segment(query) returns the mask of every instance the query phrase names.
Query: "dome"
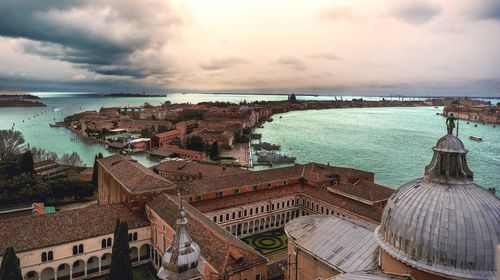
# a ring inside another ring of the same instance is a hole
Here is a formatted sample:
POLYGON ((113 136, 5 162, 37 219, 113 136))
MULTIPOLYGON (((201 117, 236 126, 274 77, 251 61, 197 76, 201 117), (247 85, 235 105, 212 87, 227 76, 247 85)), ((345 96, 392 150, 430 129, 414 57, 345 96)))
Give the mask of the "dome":
POLYGON ((179 211, 179 216, 176 223, 176 232, 171 245, 163 254, 161 267, 157 275, 160 279, 179 280, 189 279, 200 275, 197 268, 200 257, 200 247, 194 242, 193 242, 187 230, 187 224, 188 222, 181 204, 179 211))
POLYGON ((434 151, 438 151, 452 153, 466 153, 469 151, 465 149, 463 144, 461 140, 457 137, 456 137, 452 134, 447 134, 439 139, 433 149, 434 151))
POLYGON ((246 114, 251 112, 251 108, 248 106, 244 105, 239 108, 239 112, 243 114, 246 114))
POLYGON ((422 271, 453 279, 495 279, 495 249, 500 237, 500 200, 488 191, 475 184, 472 179, 472 172, 468 169, 465 156, 467 152, 459 138, 449 134, 439 139, 434 149, 434 155, 430 164, 426 167, 424 177, 405 184, 392 195, 384 209, 380 226, 376 229, 375 236, 382 249, 396 260, 422 271))

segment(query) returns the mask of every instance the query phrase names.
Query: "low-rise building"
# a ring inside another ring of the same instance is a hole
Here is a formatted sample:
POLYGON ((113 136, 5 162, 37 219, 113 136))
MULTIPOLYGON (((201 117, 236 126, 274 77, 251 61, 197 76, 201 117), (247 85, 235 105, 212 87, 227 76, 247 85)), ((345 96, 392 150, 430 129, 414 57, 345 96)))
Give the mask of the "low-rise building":
POLYGON ((250 171, 235 167, 229 167, 212 164, 178 160, 169 160, 171 161, 166 161, 154 166, 153 170, 166 179, 175 182, 196 180, 215 177, 238 174, 247 173, 250 171))

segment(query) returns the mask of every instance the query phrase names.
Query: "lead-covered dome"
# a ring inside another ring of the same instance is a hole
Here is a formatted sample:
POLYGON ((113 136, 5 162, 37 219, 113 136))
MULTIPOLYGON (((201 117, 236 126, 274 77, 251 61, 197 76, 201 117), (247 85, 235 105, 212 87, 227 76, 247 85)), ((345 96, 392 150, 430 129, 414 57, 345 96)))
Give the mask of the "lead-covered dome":
POLYGON ((157 275, 159 279, 178 280, 185 280, 199 277, 200 273, 197 269, 200 258, 200 247, 191 238, 188 232, 187 225, 188 222, 181 202, 180 204, 179 215, 176 222, 176 231, 171 245, 164 253, 162 259, 162 264, 157 275))
POLYGON ((495 279, 495 249, 500 237, 500 200, 488 191, 475 184, 472 179, 472 172, 468 169, 465 156, 467 152, 459 138, 449 134, 439 140, 434 148, 434 155, 430 164, 426 167, 424 177, 407 183, 392 195, 384 210, 381 224, 377 229, 375 235, 382 249, 396 259, 419 270, 453 279, 495 279))

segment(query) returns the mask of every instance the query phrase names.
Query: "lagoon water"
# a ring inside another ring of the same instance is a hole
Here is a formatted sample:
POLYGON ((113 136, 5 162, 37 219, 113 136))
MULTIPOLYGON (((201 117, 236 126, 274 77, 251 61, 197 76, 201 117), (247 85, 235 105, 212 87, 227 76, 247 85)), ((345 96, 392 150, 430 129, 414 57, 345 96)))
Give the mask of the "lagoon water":
MULTIPOLYGON (((282 153, 297 157, 297 162, 302 163, 312 161, 334 165, 358 168, 375 172, 375 182, 395 188, 405 182, 422 175, 425 166, 432 157, 432 147, 438 139, 446 133, 444 118, 435 114, 443 108, 424 107, 395 108, 359 108, 310 111, 296 111, 273 116, 274 121, 265 123, 264 128, 256 130, 263 135, 262 140, 282 145, 282 153)), ((279 95, 198 94, 170 94, 166 97, 106 97, 81 93, 56 93, 32 93, 41 97, 47 107, 35 108, 0 108, 0 129, 14 128, 21 131, 29 145, 41 147, 59 154, 76 151, 88 166, 92 166, 94 157, 99 151, 106 155, 112 154, 105 146, 87 143, 76 134, 65 128, 50 128, 49 123, 61 120, 67 115, 87 110, 97 110, 101 107, 112 106, 131 106, 142 105, 145 101, 156 106, 168 100, 174 103, 197 103, 203 101, 225 101, 234 102, 262 100, 285 100, 287 96, 279 95)), ((476 182, 484 187, 496 187, 500 192, 500 125, 495 128, 490 125, 479 124, 476 128, 472 122, 467 125, 465 121, 460 121, 460 137, 469 151, 468 162, 474 174, 476 182), (483 142, 475 142, 468 139, 469 134, 483 137, 483 142)), ((151 166, 155 162, 139 154, 136 159, 147 166, 151 166)), ((318 100, 335 98, 322 96, 318 97, 298 97, 318 100)), ((377 101, 379 97, 370 97, 377 101)))

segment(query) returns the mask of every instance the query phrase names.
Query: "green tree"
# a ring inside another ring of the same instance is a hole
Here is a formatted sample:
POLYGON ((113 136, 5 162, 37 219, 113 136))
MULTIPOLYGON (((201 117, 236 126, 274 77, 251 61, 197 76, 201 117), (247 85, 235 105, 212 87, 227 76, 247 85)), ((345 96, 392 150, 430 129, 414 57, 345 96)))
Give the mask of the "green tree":
POLYGON ((132 269, 130 256, 129 252, 128 235, 128 225, 126 221, 118 223, 114 236, 114 243, 113 243, 111 260, 110 273, 109 280, 132 280, 132 269))
POLYGON ((19 159, 19 172, 21 173, 25 173, 32 174, 34 171, 34 163, 33 156, 30 150, 28 150, 22 154, 21 155, 19 159))
POLYGON ((216 141, 214 141, 211 146, 210 153, 210 158, 211 160, 215 160, 217 159, 219 155, 218 146, 218 142, 216 141))
POLYGON ((0 161, 13 155, 18 155, 23 148, 25 141, 23 136, 21 132, 13 130, 0 130, 0 161))
POLYGON ((103 158, 103 157, 102 153, 100 153, 96 155, 94 161, 94 170, 92 172, 92 186, 93 184, 96 189, 97 187, 98 181, 97 172, 98 174, 97 160, 103 158))
POLYGON ((198 151, 206 151, 206 146, 202 138, 198 136, 193 136, 188 139, 186 147, 187 147, 187 149, 198 151))
POLYGON ((16 255, 15 251, 13 247, 7 247, 3 255, 3 257, 0 268, 0 279, 3 280, 22 280, 22 276, 20 267, 19 260, 16 255))

